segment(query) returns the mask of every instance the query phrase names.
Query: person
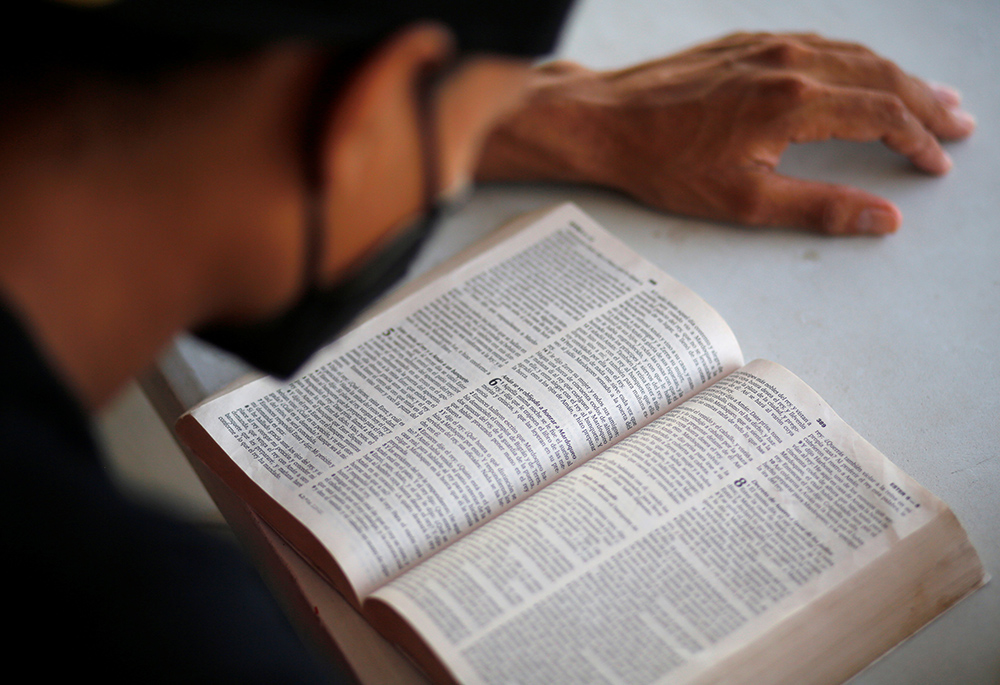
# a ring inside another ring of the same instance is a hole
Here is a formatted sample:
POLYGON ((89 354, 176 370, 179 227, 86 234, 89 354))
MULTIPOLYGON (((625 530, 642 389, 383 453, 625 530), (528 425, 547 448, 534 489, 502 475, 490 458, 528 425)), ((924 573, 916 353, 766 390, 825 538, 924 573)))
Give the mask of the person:
POLYGON ((105 404, 181 330, 194 330, 268 371, 285 376, 401 274, 428 234, 437 210, 474 180, 561 180, 610 186, 660 209, 725 221, 799 227, 836 234, 892 232, 901 224, 896 206, 861 190, 781 177, 774 171, 788 143, 832 137, 883 141, 923 171, 940 175, 951 165, 938 140, 966 137, 975 126, 952 89, 927 85, 863 47, 809 35, 738 34, 623 71, 596 72, 565 61, 533 66, 531 59, 552 49, 567 2, 460 2, 412 0, 397 3, 245 0, 28 0, 17 23, 22 45, 6 45, 1 131, 0 334, 3 350, 0 418, 5 476, 2 495, 11 617, 16 626, 7 653, 58 653, 30 665, 37 673, 151 680, 309 682, 338 677, 311 660, 245 564, 218 542, 124 498, 105 476, 87 417, 105 404))

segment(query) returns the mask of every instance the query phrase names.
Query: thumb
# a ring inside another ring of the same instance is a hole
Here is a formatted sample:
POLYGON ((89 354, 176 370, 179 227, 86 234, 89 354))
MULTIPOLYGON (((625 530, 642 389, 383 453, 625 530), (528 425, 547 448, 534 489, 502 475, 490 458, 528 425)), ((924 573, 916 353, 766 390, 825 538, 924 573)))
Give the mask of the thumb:
POLYGON ((757 193, 758 223, 762 225, 802 228, 834 235, 861 234, 883 234, 895 232, 901 223, 902 215, 898 208, 887 200, 853 187, 793 178, 768 171, 761 171, 753 184, 757 193))

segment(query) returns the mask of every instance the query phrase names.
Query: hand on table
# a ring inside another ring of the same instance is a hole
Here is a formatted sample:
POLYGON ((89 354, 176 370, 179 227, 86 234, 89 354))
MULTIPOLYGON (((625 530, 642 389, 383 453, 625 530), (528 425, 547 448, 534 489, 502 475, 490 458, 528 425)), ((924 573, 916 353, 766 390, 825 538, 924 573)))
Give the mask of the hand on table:
POLYGON ((952 164, 938 140, 966 138, 974 128, 974 119, 959 108, 959 95, 949 87, 928 85, 860 45, 828 40, 815 35, 735 34, 656 61, 616 71, 595 72, 569 62, 556 62, 539 68, 524 104, 500 125, 487 142, 479 170, 481 180, 558 180, 595 183, 618 189, 656 208, 706 218, 757 225, 800 227, 834 234, 891 232, 897 229, 902 215, 891 202, 855 188, 786 177, 774 172, 787 144, 835 138, 858 141, 881 140, 926 173, 944 174, 952 164))

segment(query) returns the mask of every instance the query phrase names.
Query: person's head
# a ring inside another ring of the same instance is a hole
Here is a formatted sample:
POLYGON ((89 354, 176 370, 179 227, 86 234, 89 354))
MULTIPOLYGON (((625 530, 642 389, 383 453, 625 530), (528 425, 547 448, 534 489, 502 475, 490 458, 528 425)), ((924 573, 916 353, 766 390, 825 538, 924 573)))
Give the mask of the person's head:
MULTIPOLYGON (((0 77, 0 94, 11 105, 0 116, 0 163, 47 180, 34 188, 50 193, 46 211, 76 224, 70 243, 94 244, 87 219, 106 232, 120 222, 119 237, 100 236, 105 254, 137 247, 169 255, 184 250, 190 301, 201 300, 184 325, 224 324, 268 320, 298 302, 306 289, 323 289, 354 281, 404 227, 470 178, 482 142, 495 120, 519 97, 532 58, 551 50, 569 1, 326 0, 27 0, 29 11, 19 26, 25 47, 5 48, 8 67, 0 77), (33 162, 44 147, 69 163, 56 173, 33 162), (65 182, 67 168, 77 171, 68 194, 52 194, 52 177, 65 182)), ((0 202, 17 210, 31 193, 14 187, 0 202)), ((4 288, 23 304, 26 285, 4 275, 4 288)), ((364 289, 347 290, 348 299, 366 294, 364 289)), ((17 271, 13 257, 0 270, 17 271)))

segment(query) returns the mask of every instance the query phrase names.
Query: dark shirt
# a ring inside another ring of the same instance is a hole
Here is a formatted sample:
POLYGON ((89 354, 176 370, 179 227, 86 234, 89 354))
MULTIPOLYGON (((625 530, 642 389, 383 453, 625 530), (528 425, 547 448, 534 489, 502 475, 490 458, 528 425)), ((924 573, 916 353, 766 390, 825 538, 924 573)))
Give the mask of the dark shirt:
POLYGON ((329 682, 293 632, 259 577, 233 549, 223 541, 126 498, 109 481, 84 412, 46 363, 19 321, 0 306, 0 435, 3 464, 0 498, 4 535, 5 619, 12 635, 3 640, 9 664, 24 664, 33 678, 96 676, 106 680, 256 683, 329 682))

